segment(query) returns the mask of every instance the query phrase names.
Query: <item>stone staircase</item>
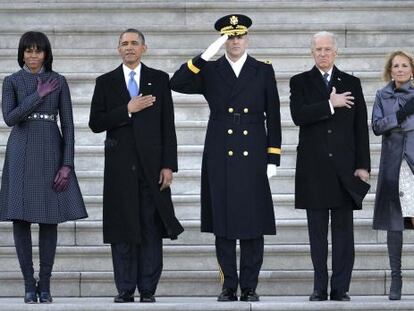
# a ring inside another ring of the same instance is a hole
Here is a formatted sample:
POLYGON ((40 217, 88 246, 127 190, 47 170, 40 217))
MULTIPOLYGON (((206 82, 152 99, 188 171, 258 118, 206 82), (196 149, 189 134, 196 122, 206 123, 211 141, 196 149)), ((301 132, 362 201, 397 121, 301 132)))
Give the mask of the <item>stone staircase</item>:
MULTIPOLYGON (((258 291, 264 297, 261 303, 216 304, 213 299, 221 289, 212 235, 199 232, 199 199, 201 158, 208 113, 207 105, 201 96, 174 94, 180 172, 176 174, 172 189, 176 212, 186 231, 175 241, 164 241, 164 269, 157 294, 164 297, 154 310, 343 310, 414 310, 414 301, 408 300, 390 304, 386 298, 390 280, 385 233, 372 230, 372 214, 380 151, 380 139, 371 133, 371 152, 373 169, 371 179, 372 188, 364 203, 364 210, 355 212, 356 261, 350 293, 354 297, 350 304, 333 303, 311 304, 306 302, 313 285, 305 212, 293 209, 295 164, 298 129, 290 119, 288 78, 297 73, 309 69, 313 64, 309 47, 311 34, 321 30, 328 30, 337 33, 339 49, 338 67, 361 78, 370 116, 376 89, 382 87, 381 74, 386 54, 398 48, 414 52, 414 1, 334 1, 290 1, 284 0, 262 1, 174 1, 138 0, 86 1, 74 0, 12 1, 0 0, 0 85, 5 76, 19 69, 16 59, 18 41, 21 34, 30 29, 44 31, 50 38, 54 54, 54 69, 67 77, 71 89, 76 130, 76 170, 90 217, 84 220, 59 225, 59 237, 52 289, 57 301, 49 310, 130 310, 132 306, 114 306, 110 299, 90 297, 111 297, 115 294, 109 246, 102 243, 103 134, 93 134, 87 126, 90 103, 96 77, 120 64, 116 49, 119 32, 129 27, 136 27, 144 32, 149 49, 143 60, 147 65, 162 69, 172 74, 183 63, 206 48, 217 37, 212 26, 217 17, 235 12, 248 14, 253 20, 250 37, 250 55, 262 60, 272 60, 280 92, 283 130, 282 160, 277 176, 270 180, 275 208, 278 235, 265 237, 265 256, 258 291)), ((0 223, 0 297, 22 297, 22 282, 14 247, 10 223, 0 223)), ((403 258, 404 278, 404 295, 414 295, 414 233, 406 232, 403 258)), ((21 304, 21 299, 1 298, 0 310, 32 310, 21 304)), ((3 163, 9 128, 0 121, 0 163, 3 163)), ((33 239, 37 241, 37 229, 35 225, 33 239)))

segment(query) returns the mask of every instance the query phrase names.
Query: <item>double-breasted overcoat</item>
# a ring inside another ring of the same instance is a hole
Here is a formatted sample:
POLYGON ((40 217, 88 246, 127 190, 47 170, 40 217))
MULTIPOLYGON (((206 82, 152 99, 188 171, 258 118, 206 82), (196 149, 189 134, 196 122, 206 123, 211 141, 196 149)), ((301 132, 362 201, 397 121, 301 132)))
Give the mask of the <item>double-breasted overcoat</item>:
POLYGON ((394 231, 400 231, 406 228, 413 228, 410 220, 404 221, 402 216, 399 192, 399 175, 402 161, 405 160, 414 173, 414 115, 410 115, 405 121, 400 124, 397 123, 396 112, 409 100, 414 97, 414 87, 411 80, 396 90, 394 82, 390 81, 383 89, 377 91, 372 113, 372 129, 376 135, 382 135, 382 142, 380 163, 375 202, 373 228, 378 229, 394 231))
POLYGON ((106 131, 103 203, 103 230, 105 243, 140 243, 141 239, 139 220, 139 194, 138 173, 142 174, 150 189, 154 203, 164 226, 164 237, 176 238, 183 230, 174 213, 170 188, 160 191, 159 179, 161 168, 168 168, 175 172, 177 171, 177 145, 174 121, 174 113, 168 75, 161 71, 150 68, 142 64, 140 83, 140 94, 156 96, 156 100, 152 106, 129 116, 126 104, 131 100, 125 81, 122 65, 112 71, 97 78, 91 105, 89 125, 93 132, 97 133, 106 131))
POLYGON ((2 104, 3 116, 6 124, 12 128, 7 144, 5 160, 3 169, 0 196, 0 220, 23 220, 28 222, 53 224, 88 217, 74 170, 74 128, 70 92, 65 78, 57 73, 52 71, 33 74, 23 69, 4 79, 3 86, 2 104), (67 188, 64 192, 56 192, 53 188, 54 179, 58 170, 64 165, 72 167, 67 188), (58 89, 43 98, 39 97, 37 90, 38 78, 45 81, 51 78, 58 80, 58 89), (57 122, 52 119, 27 119, 33 112, 48 116, 53 115, 59 118, 61 126, 60 131, 57 122))
POLYGON ((224 56, 215 61, 206 62, 198 56, 184 65, 175 73, 170 82, 172 89, 178 92, 192 94, 196 93, 204 95, 210 109, 210 114, 205 141, 202 164, 201 189, 201 231, 212 232, 216 235, 230 239, 247 239, 256 238, 265 234, 276 234, 275 222, 272 198, 266 171, 267 163, 279 165, 281 140, 280 109, 279 99, 273 67, 248 56, 241 70, 239 77, 236 76, 230 64, 224 56))
POLYGON ((291 95, 290 100, 291 115, 295 124, 299 126, 299 140, 297 148, 297 159, 295 181, 295 207, 301 209, 325 209, 351 205, 353 209, 362 209, 362 199, 370 187, 353 174, 357 168, 370 170, 370 160, 367 118, 367 109, 359 79, 339 70, 334 65, 329 89, 327 88, 316 65, 311 70, 294 76, 290 80, 291 95), (350 108, 344 107, 336 109, 333 115, 329 103, 329 98, 332 87, 336 88, 337 93, 351 92, 354 99, 354 105, 350 108))

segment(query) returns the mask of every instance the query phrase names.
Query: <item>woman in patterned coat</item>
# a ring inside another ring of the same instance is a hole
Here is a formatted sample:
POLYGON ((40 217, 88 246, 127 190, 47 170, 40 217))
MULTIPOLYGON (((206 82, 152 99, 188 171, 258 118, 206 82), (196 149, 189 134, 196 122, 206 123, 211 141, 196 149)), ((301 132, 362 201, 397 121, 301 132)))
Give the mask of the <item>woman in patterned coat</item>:
POLYGON ((2 109, 5 123, 12 128, 7 145, 0 194, 0 221, 13 221, 13 232, 16 249, 25 284, 25 303, 35 303, 39 300, 42 304, 53 302, 50 293, 50 279, 55 256, 57 237, 57 223, 88 217, 74 170, 74 130, 70 92, 65 78, 52 70, 53 57, 49 40, 42 32, 26 32, 20 39, 18 51, 18 63, 22 69, 4 79, 2 95, 2 109), (31 223, 39 223, 39 255, 40 259, 39 282, 35 281, 32 258, 31 223), (60 119, 61 132, 57 124, 58 114, 60 119))
POLYGON ((401 296, 402 281, 401 272, 402 232, 405 228, 413 229, 414 221, 414 97, 414 85, 412 80, 414 72, 414 61, 412 56, 402 51, 395 51, 389 56, 384 69, 384 79, 389 83, 377 92, 373 108, 372 121, 373 132, 377 135, 382 135, 382 145, 376 194, 373 227, 378 230, 387 230, 387 242, 391 272, 391 284, 389 300, 399 300, 401 296))

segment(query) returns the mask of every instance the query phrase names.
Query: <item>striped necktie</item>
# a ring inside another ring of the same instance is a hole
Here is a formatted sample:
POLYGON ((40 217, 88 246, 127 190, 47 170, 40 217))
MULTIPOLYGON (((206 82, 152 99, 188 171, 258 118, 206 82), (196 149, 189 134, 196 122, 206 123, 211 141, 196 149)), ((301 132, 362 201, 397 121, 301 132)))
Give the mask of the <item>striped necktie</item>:
POLYGON ((323 75, 323 79, 326 86, 326 89, 329 89, 329 83, 328 79, 329 75, 328 73, 324 73, 323 75))

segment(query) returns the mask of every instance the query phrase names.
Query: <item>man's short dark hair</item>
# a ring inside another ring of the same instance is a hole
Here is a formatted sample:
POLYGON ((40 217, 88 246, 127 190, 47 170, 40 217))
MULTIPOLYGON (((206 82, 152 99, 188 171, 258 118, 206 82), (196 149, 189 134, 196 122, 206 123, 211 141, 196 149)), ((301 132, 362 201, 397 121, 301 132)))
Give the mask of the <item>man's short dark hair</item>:
POLYGON ((20 39, 19 43, 18 52, 18 62, 20 67, 23 68, 24 64, 24 51, 27 49, 34 48, 44 52, 45 56, 43 64, 45 71, 52 71, 53 56, 50 42, 48 38, 43 32, 30 31, 23 34, 20 39))
POLYGON ((142 44, 145 44, 145 39, 144 34, 140 31, 134 28, 131 28, 127 29, 120 34, 119 39, 119 44, 121 41, 122 36, 126 33, 133 33, 137 34, 140 38, 142 42, 142 44))

